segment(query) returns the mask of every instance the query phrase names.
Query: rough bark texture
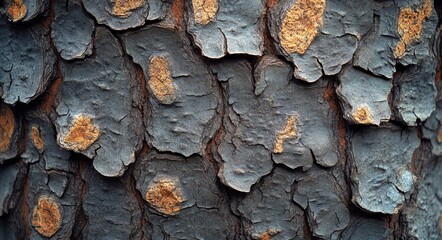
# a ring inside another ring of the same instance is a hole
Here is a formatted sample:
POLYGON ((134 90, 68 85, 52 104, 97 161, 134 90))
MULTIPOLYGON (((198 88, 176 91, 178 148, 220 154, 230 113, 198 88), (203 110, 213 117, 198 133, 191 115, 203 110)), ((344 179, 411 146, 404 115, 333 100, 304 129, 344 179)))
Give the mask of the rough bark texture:
POLYGON ((428 0, 66 0, 0 0, 0 239, 318 239, 442 239, 442 45, 441 24, 442 2, 428 0))

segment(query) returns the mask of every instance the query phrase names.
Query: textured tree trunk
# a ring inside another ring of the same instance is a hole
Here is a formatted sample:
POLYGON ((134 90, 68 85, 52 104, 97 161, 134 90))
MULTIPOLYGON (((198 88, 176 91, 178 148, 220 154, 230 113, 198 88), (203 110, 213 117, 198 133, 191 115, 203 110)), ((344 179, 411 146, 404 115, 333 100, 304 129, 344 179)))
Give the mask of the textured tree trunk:
POLYGON ((442 239, 442 98, 439 91, 442 86, 441 24, 438 18, 442 11, 442 3, 429 0, 57 0, 2 0, 0 8, 0 240, 27 239, 389 239, 442 239))

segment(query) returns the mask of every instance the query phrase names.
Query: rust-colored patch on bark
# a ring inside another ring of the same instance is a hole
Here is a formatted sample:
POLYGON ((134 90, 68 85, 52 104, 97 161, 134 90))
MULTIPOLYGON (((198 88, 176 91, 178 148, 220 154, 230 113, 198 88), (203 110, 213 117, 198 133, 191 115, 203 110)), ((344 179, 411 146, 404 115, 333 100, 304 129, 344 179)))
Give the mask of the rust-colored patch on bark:
POLYGON ((267 232, 265 232, 261 235, 260 240, 270 240, 271 238, 269 233, 267 232))
POLYGON ((115 4, 112 9, 112 14, 116 16, 124 18, 130 16, 131 12, 132 11, 137 9, 145 5, 145 0, 115 0, 111 2, 114 2, 115 4))
POLYGON ((273 152, 276 153, 282 153, 284 149, 283 145, 285 140, 289 139, 296 138, 298 137, 297 122, 297 118, 294 116, 290 116, 286 122, 284 129, 277 133, 273 152))
POLYGON ((0 104, 0 152, 4 152, 8 149, 10 145, 11 139, 13 135, 15 124, 15 120, 13 112, 11 108, 5 104, 0 104))
POLYGON ((10 19, 14 22, 16 22, 22 19, 26 16, 27 11, 27 7, 26 6, 23 2, 23 0, 13 0, 12 4, 8 7, 7 12, 8 15, 10 19))
POLYGON ((163 104, 170 104, 174 102, 176 98, 176 90, 171 76, 171 72, 168 61, 165 57, 161 56, 152 56, 149 62, 149 79, 148 84, 153 94, 158 101, 163 104))
POLYGON ((289 54, 293 53, 304 54, 313 41, 323 23, 323 17, 326 5, 326 0, 298 0, 286 13, 283 19, 279 35, 281 47, 289 54))
POLYGON ((268 9, 269 9, 276 5, 278 1, 279 0, 267 0, 267 1, 266 5, 268 9))
POLYGON ((145 197, 146 201, 154 208, 160 212, 169 215, 175 215, 179 213, 181 209, 181 205, 185 200, 184 196, 179 185, 177 181, 172 179, 166 178, 162 178, 154 181, 148 188, 145 197))
POLYGON ((40 151, 44 149, 45 145, 45 143, 41 135, 40 129, 36 126, 32 126, 30 133, 30 136, 34 146, 40 151))
POLYGON ((205 25, 214 20, 217 12, 218 10, 218 0, 192 0, 192 4, 194 15, 194 19, 197 24, 200 24, 205 25))
POLYGON ((442 235, 442 216, 440 216, 439 219, 439 230, 442 235))
POLYGON ((31 221, 34 228, 39 234, 45 237, 51 237, 60 229, 62 221, 62 217, 59 204, 52 198, 45 196, 41 196, 38 200, 37 205, 33 208, 32 219, 31 221))
POLYGON ((372 114, 368 106, 364 105, 360 105, 352 114, 352 117, 357 123, 362 124, 373 124, 374 122, 374 118, 373 120, 372 114))
POLYGON ((437 141, 440 143, 442 143, 442 125, 440 125, 437 133, 437 141))
POLYGON ((431 0, 425 0, 423 5, 420 9, 414 10, 409 7, 401 9, 399 16, 398 23, 398 32, 401 37, 400 41, 396 46, 394 53, 396 58, 400 58, 404 56, 407 46, 412 43, 418 41, 421 36, 422 28, 424 23, 431 15, 433 7, 431 0))
POLYGON ((91 117, 80 115, 75 118, 68 132, 64 138, 63 143, 64 147, 70 150, 81 151, 85 150, 89 147, 98 139, 100 132, 99 127, 93 124, 93 120, 91 117))
POLYGON ((172 13, 174 17, 175 23, 177 26, 181 26, 182 22, 183 24, 184 14, 184 0, 174 0, 171 7, 172 13))

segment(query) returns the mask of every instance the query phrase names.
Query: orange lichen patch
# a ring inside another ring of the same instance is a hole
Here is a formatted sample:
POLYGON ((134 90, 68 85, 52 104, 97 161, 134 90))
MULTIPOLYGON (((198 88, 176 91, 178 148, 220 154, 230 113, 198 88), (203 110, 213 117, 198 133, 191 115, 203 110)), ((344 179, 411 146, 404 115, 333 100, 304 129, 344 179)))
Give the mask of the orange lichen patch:
POLYGON ((192 4, 194 15, 195 23, 205 25, 214 20, 217 12, 218 10, 218 0, 192 0, 192 4))
POLYGON ((5 151, 9 148, 15 125, 15 120, 14 115, 10 107, 5 104, 0 104, 0 152, 4 152, 5 151))
POLYGON ((414 10, 409 7, 401 9, 399 16, 398 23, 398 32, 401 38, 395 49, 394 53, 396 58, 401 58, 405 54, 406 48, 409 44, 417 41, 421 36, 422 28, 425 20, 426 20, 431 16, 433 7, 431 0, 425 0, 424 4, 420 9, 414 10))
POLYGON ((80 115, 75 118, 68 132, 63 140, 63 145, 68 149, 77 151, 81 151, 86 150, 90 146, 98 139, 100 132, 99 127, 93 124, 93 120, 91 117, 85 116, 80 115))
POLYGON ((112 2, 116 3, 115 4, 112 9, 112 14, 119 17, 126 17, 130 16, 131 12, 132 11, 141 7, 145 5, 145 0, 113 0, 112 2))
POLYGON ((33 208, 32 219, 31 221, 34 228, 39 234, 45 237, 51 237, 60 229, 62 221, 62 217, 59 204, 53 199, 45 196, 41 196, 38 200, 37 205, 33 208))
POLYGON ((169 215, 175 215, 179 213, 181 209, 181 204, 185 201, 184 196, 179 185, 177 181, 167 178, 162 178, 157 180, 152 184, 148 187, 145 197, 146 201, 154 208, 160 212, 169 215))
POLYGON ((39 150, 43 150, 45 146, 45 143, 41 135, 41 133, 38 127, 36 126, 32 126, 30 133, 30 136, 34 146, 39 150))
POLYGON ((372 114, 368 106, 364 105, 360 106, 352 113, 353 120, 354 119, 357 123, 362 124, 373 124, 374 122, 374 118, 373 120, 372 114))
POLYGON ((152 56, 149 62, 149 78, 148 85, 156 99, 161 103, 166 104, 170 104, 174 102, 176 98, 176 91, 171 74, 169 64, 166 58, 162 56, 152 56))
POLYGON ((290 139, 297 138, 298 136, 297 123, 297 118, 294 116, 290 116, 286 122, 284 129, 277 133, 273 152, 276 153, 282 153, 284 149, 283 144, 285 140, 290 139))
POLYGON ((304 54, 305 52, 313 41, 318 32, 318 29, 322 26, 324 13, 326 5, 326 0, 298 0, 286 13, 282 22, 279 37, 281 47, 289 54, 293 53, 304 54))
POLYGON ((260 240, 270 240, 271 238, 269 233, 267 232, 265 232, 261 235, 260 240))
POLYGON ((7 10, 7 13, 10 19, 14 22, 16 22, 22 19, 26 16, 27 11, 27 7, 26 6, 23 2, 23 0, 13 0, 12 4, 11 4, 7 10))
POLYGON ((437 141, 440 143, 442 143, 442 125, 440 125, 438 130, 437 137, 437 141))

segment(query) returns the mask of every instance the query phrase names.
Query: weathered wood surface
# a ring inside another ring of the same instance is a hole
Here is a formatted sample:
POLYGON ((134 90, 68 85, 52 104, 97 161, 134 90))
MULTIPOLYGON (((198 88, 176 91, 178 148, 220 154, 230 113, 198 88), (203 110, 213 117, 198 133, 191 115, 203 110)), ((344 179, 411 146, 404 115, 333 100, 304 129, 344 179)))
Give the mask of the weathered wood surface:
POLYGON ((442 120, 442 69, 441 24, 442 2, 434 0, 207 0, 2 0, 0 6, 0 239, 349 239, 442 239, 442 120))

